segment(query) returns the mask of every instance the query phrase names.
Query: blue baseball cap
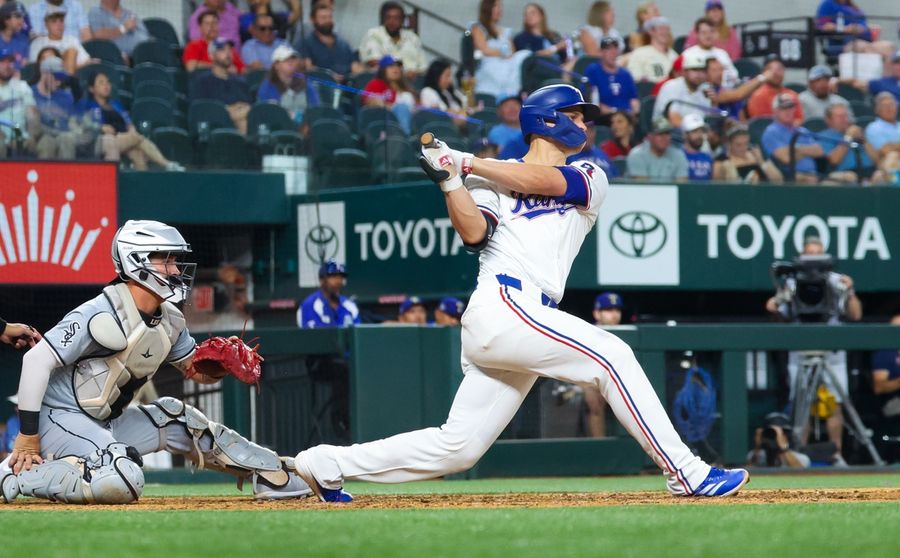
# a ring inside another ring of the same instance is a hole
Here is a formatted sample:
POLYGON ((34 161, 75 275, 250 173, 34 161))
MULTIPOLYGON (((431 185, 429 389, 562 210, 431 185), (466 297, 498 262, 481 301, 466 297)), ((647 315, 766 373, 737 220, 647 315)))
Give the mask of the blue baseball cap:
POLYGON ((0 60, 4 60, 8 59, 15 60, 15 52, 10 49, 6 48, 0 48, 0 60))
POLYGON ((418 305, 425 306, 421 298, 417 296, 409 296, 403 300, 399 307, 399 314, 403 314, 412 308, 413 306, 418 305))
POLYGON ((458 299, 453 297, 444 297, 440 302, 437 309, 446 314, 455 318, 461 317, 465 307, 464 303, 458 299))
POLYGON ((327 260, 321 264, 318 273, 319 278, 323 278, 332 275, 341 275, 347 277, 346 266, 334 260, 327 260))
POLYGON ((379 68, 383 68, 395 64, 402 65, 402 61, 389 54, 385 54, 379 61, 378 64, 379 68))
POLYGON ((601 310, 608 309, 622 308, 623 304, 622 298, 619 294, 611 292, 603 292, 596 297, 595 302, 595 309, 601 310))

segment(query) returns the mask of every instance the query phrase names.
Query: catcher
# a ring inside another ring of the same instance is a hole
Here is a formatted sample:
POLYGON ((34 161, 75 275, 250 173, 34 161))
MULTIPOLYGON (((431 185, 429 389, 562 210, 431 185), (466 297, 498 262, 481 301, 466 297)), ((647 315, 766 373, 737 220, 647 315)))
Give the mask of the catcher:
POLYGON ((189 333, 178 304, 185 301, 191 289, 196 264, 183 262, 191 249, 177 229, 155 221, 129 221, 117 231, 112 246, 112 257, 118 276, 101 294, 70 312, 24 356, 18 395, 21 429, 10 457, 0 464, 0 493, 7 504, 20 494, 69 503, 96 504, 123 504, 138 500, 143 488, 142 455, 161 450, 185 456, 200 468, 222 471, 238 477, 239 488, 248 479, 256 499, 304 498, 312 491, 274 452, 249 441, 236 432, 207 418, 200 410, 167 396, 148 404, 129 408, 128 403, 164 362, 170 363, 194 381, 209 385, 231 373, 248 384, 258 381, 261 357, 238 338, 211 338, 198 346, 189 333))

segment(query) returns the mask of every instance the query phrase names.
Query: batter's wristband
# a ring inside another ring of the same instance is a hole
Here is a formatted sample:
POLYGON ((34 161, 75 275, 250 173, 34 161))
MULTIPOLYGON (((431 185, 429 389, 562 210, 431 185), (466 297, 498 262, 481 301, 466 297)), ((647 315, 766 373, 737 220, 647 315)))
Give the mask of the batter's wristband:
POLYGON ((439 185, 443 193, 447 193, 451 192, 459 188, 463 187, 463 182, 460 176, 456 175, 454 177, 440 183, 439 185))
POLYGON ((463 157, 461 161, 461 174, 466 175, 471 174, 474 161, 474 157, 463 157))
POLYGON ((39 417, 40 413, 37 411, 27 411, 19 409, 18 413, 20 422, 20 432, 25 435, 35 435, 39 433, 39 417))

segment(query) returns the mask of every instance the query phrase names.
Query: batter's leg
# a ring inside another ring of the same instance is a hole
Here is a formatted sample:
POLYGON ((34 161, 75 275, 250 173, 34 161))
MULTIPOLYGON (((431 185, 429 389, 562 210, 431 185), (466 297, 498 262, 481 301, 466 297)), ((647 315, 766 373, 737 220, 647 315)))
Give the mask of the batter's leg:
POLYGON ((481 369, 463 361, 464 378, 455 397, 446 423, 438 428, 429 428, 401 434, 384 439, 345 447, 321 445, 299 453, 295 461, 306 467, 322 488, 339 489, 346 478, 385 483, 396 483, 433 478, 465 470, 473 466, 494 442, 515 414, 536 379, 536 375, 481 369))

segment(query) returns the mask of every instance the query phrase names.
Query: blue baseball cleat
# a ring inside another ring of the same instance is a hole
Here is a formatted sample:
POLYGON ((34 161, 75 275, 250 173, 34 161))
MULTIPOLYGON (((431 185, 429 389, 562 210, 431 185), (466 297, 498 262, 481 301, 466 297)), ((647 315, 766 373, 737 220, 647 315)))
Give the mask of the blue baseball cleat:
POLYGON ((314 476, 303 458, 298 455, 294 460, 288 460, 289 464, 292 462, 294 468, 300 478, 306 482, 320 500, 324 502, 335 503, 348 503, 353 501, 353 496, 341 488, 337 489, 329 489, 321 486, 314 476))
POLYGON ((729 496, 737 493, 749 480, 749 473, 743 469, 721 469, 713 467, 706 478, 693 492, 692 496, 721 497, 729 496))

